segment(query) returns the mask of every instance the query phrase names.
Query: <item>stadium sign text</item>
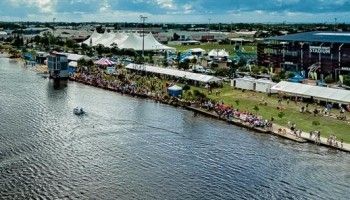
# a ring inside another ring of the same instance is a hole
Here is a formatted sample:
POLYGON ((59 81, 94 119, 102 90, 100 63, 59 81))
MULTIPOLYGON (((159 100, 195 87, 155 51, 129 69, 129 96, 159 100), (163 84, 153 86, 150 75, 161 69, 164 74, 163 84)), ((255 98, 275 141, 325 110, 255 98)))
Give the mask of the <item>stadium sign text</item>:
POLYGON ((330 47, 326 47, 314 46, 310 46, 309 48, 311 53, 327 54, 330 54, 331 52, 331 51, 330 47))

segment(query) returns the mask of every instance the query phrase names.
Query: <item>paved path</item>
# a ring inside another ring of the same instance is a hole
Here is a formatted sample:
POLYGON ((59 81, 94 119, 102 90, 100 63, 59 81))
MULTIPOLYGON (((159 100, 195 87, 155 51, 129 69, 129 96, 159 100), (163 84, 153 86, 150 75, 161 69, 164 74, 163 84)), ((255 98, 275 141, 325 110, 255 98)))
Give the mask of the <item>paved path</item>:
MULTIPOLYGON (((291 140, 292 139, 299 138, 305 141, 308 141, 317 144, 316 141, 315 143, 316 138, 314 134, 310 139, 310 133, 303 132, 301 133, 301 137, 296 136, 295 134, 291 132, 289 128, 275 124, 273 126, 272 132, 276 134, 277 133, 278 133, 278 129, 284 129, 286 130, 286 134, 281 134, 283 135, 281 136, 285 135, 292 136, 291 140)), ((336 149, 348 152, 350 152, 350 144, 344 143, 342 148, 339 140, 338 143, 338 147, 337 147, 333 145, 329 145, 327 142, 327 138, 323 137, 320 137, 320 139, 319 144, 325 146, 336 149)), ((279 134, 276 135, 282 135, 280 134, 279 134)))
MULTIPOLYGON (((308 142, 317 144, 315 140, 315 136, 314 135, 311 139, 310 137, 310 133, 302 132, 300 137, 294 134, 289 128, 275 124, 274 123, 271 129, 263 129, 266 130, 262 132, 270 133, 296 142, 304 143, 308 142)), ((231 122, 237 122, 233 124, 242 126, 247 127, 247 125, 239 120, 240 119, 227 120, 223 118, 221 118, 214 112, 210 112, 206 110, 199 108, 188 106, 187 108, 197 112, 223 120, 231 122)), ((343 147, 341 147, 341 145, 339 141, 338 142, 338 147, 332 146, 327 143, 327 138, 321 137, 319 142, 318 144, 321 145, 326 146, 330 148, 337 149, 343 151, 350 152, 350 144, 343 143, 343 147)), ((254 128, 256 127, 252 127, 248 126, 252 129, 261 132, 260 129, 254 128)))

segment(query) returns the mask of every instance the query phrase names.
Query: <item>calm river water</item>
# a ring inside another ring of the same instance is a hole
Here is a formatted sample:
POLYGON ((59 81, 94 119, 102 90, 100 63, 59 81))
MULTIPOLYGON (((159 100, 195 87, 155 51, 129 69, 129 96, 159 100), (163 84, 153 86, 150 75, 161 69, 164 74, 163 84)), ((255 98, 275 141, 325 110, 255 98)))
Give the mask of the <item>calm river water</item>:
POLYGON ((53 89, 52 82, 15 63, 10 63, 8 59, 0 58, 0 199, 60 199, 64 198, 97 199, 348 199, 350 195, 350 154, 335 151, 309 144, 299 144, 272 136, 252 132, 218 121, 199 116, 194 118, 192 112, 156 103, 152 101, 134 98, 76 83, 69 82, 68 87, 57 90, 53 89), (72 114, 72 109, 77 106, 83 106, 88 112, 87 116, 78 117, 72 114))

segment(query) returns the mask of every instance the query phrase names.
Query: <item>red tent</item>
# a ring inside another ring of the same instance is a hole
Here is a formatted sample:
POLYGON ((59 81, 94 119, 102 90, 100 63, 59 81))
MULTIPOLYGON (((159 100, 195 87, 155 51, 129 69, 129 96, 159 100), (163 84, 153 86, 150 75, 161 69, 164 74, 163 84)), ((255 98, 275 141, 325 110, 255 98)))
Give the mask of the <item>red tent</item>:
POLYGON ((115 65, 116 63, 106 58, 101 58, 100 60, 93 62, 97 65, 104 66, 104 67, 111 66, 115 65))

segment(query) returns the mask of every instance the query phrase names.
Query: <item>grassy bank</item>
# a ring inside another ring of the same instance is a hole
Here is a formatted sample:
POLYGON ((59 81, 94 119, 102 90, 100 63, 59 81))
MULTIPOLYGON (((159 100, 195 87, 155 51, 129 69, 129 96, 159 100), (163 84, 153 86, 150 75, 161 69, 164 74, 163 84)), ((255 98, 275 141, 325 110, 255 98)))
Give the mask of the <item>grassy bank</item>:
MULTIPOLYGON (((241 110, 247 111, 258 114, 266 119, 271 119, 272 116, 276 123, 280 125, 287 126, 288 122, 289 121, 296 124, 298 128, 306 132, 316 130, 320 130, 323 137, 327 137, 331 134, 336 135, 338 139, 344 139, 344 142, 350 143, 350 125, 347 121, 343 121, 327 116, 314 116, 313 114, 301 113, 300 114, 299 109, 303 105, 299 103, 297 104, 291 100, 288 105, 286 100, 283 101, 281 106, 278 102, 277 96, 273 96, 269 97, 265 94, 248 91, 243 92, 240 90, 236 90, 228 85, 224 85, 220 94, 216 95, 215 92, 208 94, 207 90, 203 88, 191 87, 192 91, 196 89, 208 95, 209 98, 214 100, 221 101, 221 100, 225 103, 241 110), (278 114, 283 111, 284 115, 281 119, 278 114), (319 122, 319 125, 313 125, 314 120, 315 121, 319 122), (263 105, 263 101, 267 101, 267 105, 263 105), (277 109, 277 107, 283 107, 283 109, 277 109)), ((311 111, 316 106, 314 105, 308 107, 311 111)), ((333 110, 334 114, 338 114, 339 110, 333 110)), ((348 113, 347 115, 348 119, 350 116, 348 113)))

